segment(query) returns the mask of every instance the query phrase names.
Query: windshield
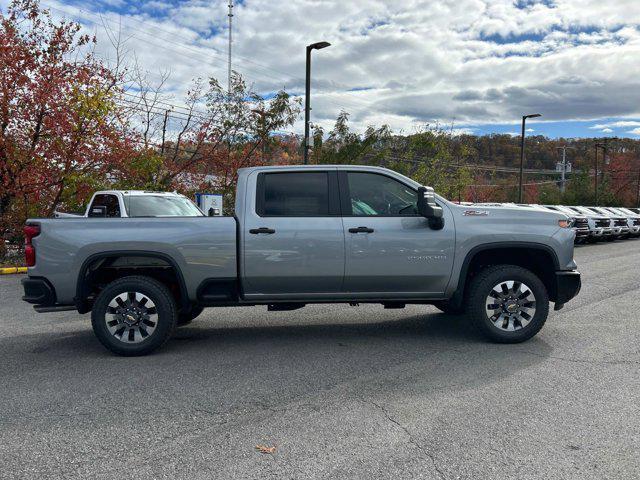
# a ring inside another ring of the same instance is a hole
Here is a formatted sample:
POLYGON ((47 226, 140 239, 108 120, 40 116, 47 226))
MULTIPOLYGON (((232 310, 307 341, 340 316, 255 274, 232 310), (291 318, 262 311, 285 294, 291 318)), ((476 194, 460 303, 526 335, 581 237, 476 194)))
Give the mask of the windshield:
POLYGON ((176 216, 205 216, 188 198, 176 196, 146 195, 132 195, 125 198, 129 217, 153 217, 176 216))

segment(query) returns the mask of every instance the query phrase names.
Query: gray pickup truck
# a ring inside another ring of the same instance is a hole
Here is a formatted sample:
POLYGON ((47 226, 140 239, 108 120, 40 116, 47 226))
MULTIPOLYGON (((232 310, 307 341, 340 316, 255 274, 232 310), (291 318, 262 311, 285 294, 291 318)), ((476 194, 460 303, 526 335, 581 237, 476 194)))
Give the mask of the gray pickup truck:
POLYGON ((522 342, 534 336, 545 324, 551 301, 557 310, 578 293, 582 283, 573 258, 574 233, 566 215, 533 208, 478 207, 453 204, 407 177, 383 168, 359 166, 269 166, 239 170, 234 217, 182 217, 29 219, 25 228, 28 277, 23 280, 24 300, 33 304, 38 312, 76 310, 80 313, 91 312, 93 330, 103 345, 121 356, 147 354, 165 343, 178 325, 190 322, 204 307, 266 305, 270 311, 294 310, 311 303, 378 303, 387 308, 402 308, 407 304, 431 304, 448 314, 467 314, 472 324, 490 340, 506 343, 522 342))

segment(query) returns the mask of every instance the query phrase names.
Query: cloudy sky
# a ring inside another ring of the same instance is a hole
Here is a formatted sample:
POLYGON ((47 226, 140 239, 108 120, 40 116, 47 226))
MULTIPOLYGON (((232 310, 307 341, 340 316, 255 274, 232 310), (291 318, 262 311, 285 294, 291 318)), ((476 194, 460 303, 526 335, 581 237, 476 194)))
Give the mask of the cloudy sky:
MULTIPOLYGON (((355 128, 386 123, 394 129, 409 132, 423 125, 438 123, 474 133, 518 132, 520 115, 540 112, 544 117, 530 123, 531 132, 554 136, 626 136, 640 139, 640 0, 241 0, 235 0, 233 38, 233 68, 243 74, 259 93, 267 95, 281 88, 298 95, 304 92, 304 45, 325 39, 333 46, 313 54, 313 120, 329 128, 341 108, 349 112, 355 128)), ((227 21, 227 0, 155 0, 146 2, 126 0, 40 0, 54 15, 74 18, 99 36, 101 56, 110 57, 108 44, 104 39, 104 25, 123 31, 128 47, 154 76, 167 69, 172 73, 167 87, 178 98, 194 76, 214 76, 226 83, 227 21)))

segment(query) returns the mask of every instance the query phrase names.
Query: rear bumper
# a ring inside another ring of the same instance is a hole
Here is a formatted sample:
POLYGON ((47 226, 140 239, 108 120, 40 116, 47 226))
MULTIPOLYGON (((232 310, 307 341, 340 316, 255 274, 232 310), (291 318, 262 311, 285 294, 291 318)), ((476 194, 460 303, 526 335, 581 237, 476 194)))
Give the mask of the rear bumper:
POLYGON ((43 306, 51 306, 56 304, 56 296, 54 287, 44 278, 32 277, 26 277, 28 278, 23 278, 21 282, 24 290, 24 294, 22 300, 32 304, 43 306))
POLYGON ((569 271, 557 271, 555 276, 556 288, 556 293, 554 301, 557 307, 567 302, 576 296, 579 292, 581 288, 581 276, 579 271, 575 270, 569 271))

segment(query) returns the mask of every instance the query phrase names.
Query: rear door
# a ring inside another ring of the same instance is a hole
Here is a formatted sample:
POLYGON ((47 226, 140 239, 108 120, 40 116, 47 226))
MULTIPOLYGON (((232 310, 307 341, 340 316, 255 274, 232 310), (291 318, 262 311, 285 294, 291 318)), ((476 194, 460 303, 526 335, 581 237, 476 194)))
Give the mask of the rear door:
POLYGON ((307 171, 272 171, 256 172, 257 177, 248 182, 247 187, 255 194, 247 197, 243 230, 244 273, 243 282, 244 294, 246 298, 315 297, 340 292, 344 275, 344 258, 345 252, 343 226, 339 210, 339 198, 336 169, 311 169, 307 171))
POLYGON ((448 208, 444 207, 445 225, 442 230, 434 230, 429 227, 428 221, 417 213, 417 190, 395 178, 379 173, 360 171, 339 171, 346 250, 346 261, 344 290, 362 296, 391 297, 396 296, 421 298, 427 296, 437 296, 443 294, 450 278, 454 259, 455 231, 453 220, 448 208))

